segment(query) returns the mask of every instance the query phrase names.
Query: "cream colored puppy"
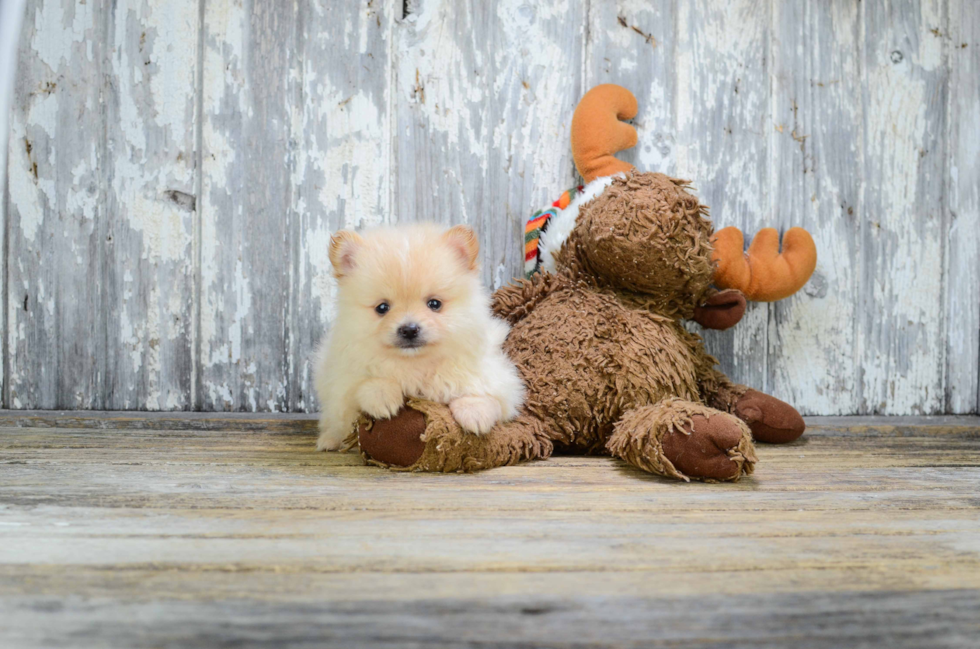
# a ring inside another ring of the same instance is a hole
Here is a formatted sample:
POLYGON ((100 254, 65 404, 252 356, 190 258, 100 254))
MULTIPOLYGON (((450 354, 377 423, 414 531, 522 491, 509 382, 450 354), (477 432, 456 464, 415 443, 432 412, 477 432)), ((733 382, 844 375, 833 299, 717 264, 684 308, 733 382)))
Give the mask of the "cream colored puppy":
POLYGON ((406 395, 448 404, 456 421, 467 431, 483 435, 498 422, 514 418, 523 402, 524 388, 516 369, 501 349, 510 327, 492 315, 489 296, 478 275, 478 243, 472 230, 462 225, 444 230, 430 224, 377 229, 362 235, 343 230, 332 237, 329 254, 338 283, 335 321, 318 354, 314 381, 322 409, 318 450, 338 450, 362 411, 376 419, 390 418, 402 408, 406 395))

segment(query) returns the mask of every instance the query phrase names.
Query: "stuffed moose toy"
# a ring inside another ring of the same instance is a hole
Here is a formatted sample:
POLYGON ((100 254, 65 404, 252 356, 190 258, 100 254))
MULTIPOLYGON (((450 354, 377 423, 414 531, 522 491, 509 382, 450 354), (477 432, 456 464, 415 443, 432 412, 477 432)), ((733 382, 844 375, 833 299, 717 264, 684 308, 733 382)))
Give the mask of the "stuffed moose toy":
POLYGON ((348 440, 371 463, 396 469, 441 472, 474 471, 548 457, 554 452, 611 455, 648 472, 676 479, 736 480, 751 473, 757 460, 752 442, 786 443, 804 433, 804 420, 793 407, 773 397, 731 381, 715 367, 718 361, 706 352, 700 337, 687 331, 681 322, 690 318, 709 328, 724 329, 738 322, 748 300, 774 301, 791 295, 805 284, 816 266, 816 250, 811 236, 797 227, 785 233, 781 254, 776 230, 761 230, 744 254, 742 233, 733 227, 714 232, 705 207, 687 189, 688 183, 659 173, 639 172, 613 155, 637 143, 636 129, 620 120, 634 118, 638 104, 628 89, 602 84, 584 95, 573 116, 571 140, 575 164, 587 184, 562 196, 552 209, 535 215, 528 224, 527 257, 533 265, 528 278, 497 290, 492 298, 495 314, 512 325, 504 347, 526 383, 527 399, 520 416, 482 435, 467 434, 455 423, 447 405, 412 399, 393 419, 372 421, 364 415, 348 440))

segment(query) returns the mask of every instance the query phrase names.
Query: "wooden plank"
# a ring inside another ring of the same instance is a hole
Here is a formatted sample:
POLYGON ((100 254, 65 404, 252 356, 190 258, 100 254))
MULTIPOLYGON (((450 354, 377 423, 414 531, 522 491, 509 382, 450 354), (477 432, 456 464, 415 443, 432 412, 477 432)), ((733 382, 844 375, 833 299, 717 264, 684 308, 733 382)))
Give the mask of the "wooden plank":
POLYGON ((290 306, 288 409, 295 411, 314 411, 318 409, 313 388, 313 357, 316 345, 331 321, 335 287, 327 253, 330 234, 341 229, 380 224, 390 220, 392 134, 390 119, 390 50, 394 20, 401 11, 401 3, 377 0, 365 3, 339 3, 320 0, 300 1, 297 54, 302 59, 296 103, 291 108, 292 166, 290 180, 292 200, 290 207, 292 272, 290 306))
POLYGON ((980 579, 980 550, 969 542, 978 525, 975 486, 980 466, 977 430, 936 436, 882 435, 860 431, 815 436, 805 444, 760 447, 761 461, 755 476, 725 487, 681 483, 648 476, 608 458, 563 458, 469 475, 400 474, 363 466, 354 454, 323 454, 312 451, 312 436, 252 431, 106 431, 5 429, 0 448, 5 477, 1 490, 3 526, 2 564, 48 563, 70 557, 73 564, 141 564, 168 556, 182 564, 218 565, 241 560, 296 569, 311 562, 320 571, 370 569, 371 556, 386 556, 385 571, 513 570, 725 570, 735 565, 774 569, 800 562, 810 567, 851 565, 878 569, 894 560, 922 568, 942 557, 968 567, 980 579), (545 539, 517 554, 493 545, 509 537, 545 539), (652 559, 646 545, 689 546, 692 552, 652 559), (197 536, 215 526, 224 531, 205 547, 194 547, 197 536), (252 546, 278 542, 283 552, 267 554, 252 546), (756 539, 754 543, 718 544, 718 538, 756 539), (113 538, 119 553, 105 555, 103 541, 113 538), (320 552, 324 535, 334 538, 329 552, 320 552), (445 535, 444 525, 454 523, 459 535, 445 535), (232 547, 246 554, 237 559, 224 551, 232 547), (776 554, 758 553, 763 546, 782 549, 776 554), (564 554, 554 554, 554 543, 568 547, 564 554), (155 548, 140 547, 153 537, 155 548))
POLYGON ((859 369, 856 365, 859 279, 854 270, 862 263, 858 236, 862 217, 860 150, 861 135, 860 4, 844 1, 828 3, 774 3, 771 57, 773 69, 771 138, 771 191, 774 222, 784 230, 797 225, 812 232, 818 249, 818 268, 808 284, 797 295, 771 305, 769 368, 772 392, 808 414, 846 414, 860 412, 859 369))
POLYGON ((26 123, 10 149, 17 155, 12 190, 29 221, 13 244, 15 250, 8 290, 21 284, 25 306, 8 326, 8 340, 21 339, 19 352, 12 347, 11 370, 23 375, 21 385, 11 385, 10 407, 189 408, 190 337, 193 266, 189 253, 192 230, 194 147, 194 109, 197 10, 192 6, 164 13, 150 4, 137 9, 123 3, 113 12, 103 6, 49 3, 31 9, 22 50, 24 69, 21 109, 51 123, 26 123), (27 133, 42 128, 40 145, 27 133), (49 105, 41 114, 40 97, 49 105))
MULTIPOLYGON (((489 105, 493 87, 493 70, 488 35, 495 28, 491 5, 469 1, 438 0, 424 3, 405 2, 407 11, 395 30, 392 93, 394 162, 398 174, 393 186, 392 206, 398 222, 431 221, 446 224, 467 223, 476 230, 483 246, 491 236, 506 237, 514 232, 500 225, 499 207, 489 202, 488 165, 491 130, 497 125, 490 123, 489 105)), ((491 282, 493 269, 484 265, 483 276, 486 281, 491 282)))
POLYGON ((949 0, 947 41, 949 69, 949 102, 947 111, 948 147, 945 226, 946 264, 944 269, 946 362, 946 411, 956 413, 977 412, 980 405, 980 380, 977 375, 980 364, 980 267, 980 163, 977 154, 977 144, 980 140, 980 33, 980 14, 975 3, 962 0, 949 0))
POLYGON ((760 446, 757 473, 736 484, 686 484, 650 477, 608 458, 565 457, 470 475, 401 474, 363 466, 355 455, 313 452, 314 433, 0 428, 0 639, 13 646, 133 646, 250 644, 360 646, 477 645, 493 641, 510 646, 785 646, 970 646, 980 632, 980 521, 975 487, 980 475, 979 417, 939 418, 936 435, 925 431, 934 419, 826 418, 803 441, 783 446, 760 446))
POLYGON ((973 416, 878 416, 838 417, 832 416, 806 417, 807 435, 818 432, 823 433, 830 431, 848 431, 865 434, 872 431, 879 433, 886 431, 898 434, 928 435, 943 434, 950 431, 967 432, 971 428, 980 428, 980 418, 973 416))
POLYGON ((104 96, 109 55, 102 2, 75 3, 68 0, 31 0, 28 4, 19 50, 19 75, 15 88, 8 150, 7 275, 8 304, 6 338, 6 406, 16 408, 106 408, 106 321, 112 305, 106 303, 106 240, 109 235, 106 195, 107 153, 105 146, 104 96))
POLYGON ((939 413, 944 409, 945 346, 943 341, 942 296, 944 149, 946 91, 942 41, 943 7, 939 0, 907 1, 899 5, 877 0, 861 3, 862 39, 862 173, 860 249, 864 257, 856 270, 860 278, 860 296, 858 304, 858 366, 862 375, 859 413, 939 413))
MULTIPOLYGON (((710 207, 715 227, 738 226, 750 238, 759 228, 778 225, 770 200, 768 150, 771 135, 769 99, 769 11, 767 5, 749 0, 725 3, 704 0, 679 4, 676 24, 675 107, 677 175, 693 180, 700 200, 710 207)), ((704 331, 707 349, 719 359, 722 370, 733 380, 769 392, 767 357, 769 305, 762 303, 752 303, 739 325, 726 332, 704 331)))
POLYGON ((486 53, 489 64, 486 71, 491 85, 487 103, 486 162, 487 203, 476 207, 473 223, 481 234, 481 255, 485 279, 490 286, 496 288, 523 274, 524 250, 523 246, 524 222, 535 211, 551 204, 561 193, 579 182, 570 153, 570 129, 572 113, 583 92, 581 77, 585 47, 586 17, 584 4, 528 3, 518 0, 502 0, 496 4, 489 33, 491 46, 486 53))
MULTIPOLYGON (((25 0, 11 0, 0 3, 0 72, 0 250, 3 250, 3 266, 0 270, 2 287, 7 287, 7 261, 6 232, 8 201, 7 155, 8 149, 10 108, 13 102, 14 79, 17 74, 18 45, 25 9, 25 0)), ((3 328, 0 332, 0 399, 6 406, 5 374, 7 353, 6 320, 6 293, 4 289, 4 297, 0 302, 0 320, 3 324, 3 328)))
MULTIPOLYGON (((275 432, 312 432, 317 418, 316 413, 225 413, 203 412, 137 412, 0 410, 0 427, 27 428, 41 428, 163 430, 265 430, 275 432)), ((980 427, 980 416, 912 416, 806 417, 807 435, 822 434, 846 434, 850 432, 923 436, 967 433, 980 427)))
MULTIPOLYGON (((901 593, 916 599, 953 590, 969 598, 971 578, 952 580, 958 587, 945 589, 924 570, 897 586, 893 575, 866 573, 869 582, 865 588, 840 587, 840 580, 853 566, 811 568, 799 567, 796 572, 813 590, 800 592, 800 587, 785 589, 782 583, 765 585, 761 580, 771 575, 733 568, 702 573, 673 572, 663 577, 670 579, 669 593, 662 582, 653 581, 648 571, 514 572, 395 572, 376 566, 375 570, 352 574, 303 568, 303 574, 282 566, 251 566, 247 569, 236 566, 170 566, 71 566, 69 572, 60 566, 0 565, 0 605, 47 597, 49 602, 65 593, 95 598, 113 598, 105 603, 112 609, 126 595, 126 602, 151 604, 159 615, 166 605, 182 599, 204 606, 221 605, 210 610, 211 620, 220 620, 244 593, 261 593, 263 606, 282 604, 297 608, 320 603, 330 608, 344 604, 397 606, 412 601, 436 600, 445 603, 451 599, 471 610, 480 610, 492 600, 501 601, 514 596, 539 604, 582 601, 583 594, 625 602, 658 601, 666 607, 692 597, 724 596, 731 601, 770 594, 795 600, 797 613, 805 614, 809 608, 806 599, 828 594, 849 602, 858 595, 869 602, 901 593), (910 583, 923 583, 921 590, 908 589, 910 583), (154 590, 149 593, 146 584, 153 584, 154 590)), ((146 621, 152 614, 138 617, 146 621)))
POLYGON ((317 414, 281 413, 220 413, 198 412, 125 412, 83 411, 12 411, 0 411, 0 426, 14 427, 43 428, 165 430, 239 430, 296 431, 314 432, 317 414))
POLYGON ((674 2, 617 2, 590 3, 588 42, 585 72, 587 89, 603 83, 615 83, 626 87, 637 97, 639 112, 633 122, 638 134, 638 146, 619 154, 620 158, 634 164, 639 170, 677 174, 676 97, 675 52, 677 45, 674 28, 676 19, 674 2))
MULTIPOLYGON (((7 141, 9 122, 9 110, 13 102, 14 81, 17 74, 17 53, 20 33, 25 11, 25 0, 9 0, 0 4, 0 74, 0 168, 3 172, 0 176, 0 192, 5 192, 6 174, 7 141)), ((0 215, 4 207, 3 200, 0 204, 0 215)))
POLYGON ((516 593, 461 601, 430 596, 411 602, 328 602, 312 600, 299 605, 237 598, 215 603, 169 601, 162 604, 136 601, 116 603, 71 601, 53 611, 49 597, 25 598, 8 603, 0 609, 11 622, 8 636, 16 647, 61 647, 96 644, 108 647, 212 647, 219 643, 237 646, 416 647, 479 647, 486 646, 567 648, 576 647, 792 647, 832 649, 843 646, 932 647, 972 649, 978 628, 976 612, 980 597, 977 590, 953 590, 911 594, 860 592, 838 594, 746 596, 733 597, 714 594, 693 598, 669 598, 662 595, 643 599, 630 596, 534 598, 516 593))
POLYGON ((298 5, 291 3, 219 0, 205 3, 204 12, 202 173, 200 250, 201 260, 200 349, 197 405, 206 410, 282 410, 288 407, 288 386, 290 374, 290 295, 293 267, 293 197, 289 180, 295 163, 292 121, 300 95, 300 61, 296 54, 298 5))
POLYGON ((103 400, 106 409, 180 410, 194 408, 191 389, 196 261, 192 253, 196 216, 196 127, 199 11, 196 2, 118 2, 104 9, 110 56, 104 100, 106 109, 107 189, 106 199, 108 232, 102 244, 105 250, 105 300, 109 307, 105 334, 106 373, 103 400))
MULTIPOLYGON (((193 539, 179 537, 181 528, 235 527, 226 543, 250 554, 249 533, 296 551, 269 559, 280 565, 314 563, 324 570, 371 569, 358 535, 377 540, 376 551, 400 571, 464 569, 497 570, 503 560, 511 567, 589 570, 654 567, 644 545, 617 546, 615 538, 654 535, 667 544, 682 544, 692 528, 710 537, 737 535, 772 540, 789 554, 761 557, 754 546, 738 545, 718 552, 753 565, 785 567, 798 560, 811 567, 852 564, 880 570, 876 552, 896 553, 894 530, 907 529, 909 555, 888 558, 921 564, 928 536, 946 535, 933 553, 947 553, 977 527, 975 488, 980 471, 976 430, 928 437, 875 432, 829 433, 780 455, 765 447, 755 476, 721 489, 670 481, 628 468, 611 458, 567 457, 475 474, 406 474, 365 466, 356 454, 318 454, 311 449, 312 434, 258 430, 122 431, 19 429, 3 442, 5 522, 2 555, 9 564, 39 557, 42 540, 49 553, 73 553, 73 561, 98 566, 108 561, 95 537, 68 548, 57 540, 99 526, 177 534, 156 548, 184 563, 221 564, 223 544, 182 557, 178 551, 193 539), (507 523, 499 535, 532 537, 550 528, 558 536, 520 555, 493 556, 494 534, 479 536, 474 531, 507 523), (341 519, 351 524, 329 555, 316 555, 314 533, 323 534, 341 519), (841 548, 828 554, 797 556, 851 533, 867 537, 864 551, 854 548, 862 539, 840 540, 841 548), (573 526, 592 540, 565 539, 582 552, 563 557, 550 554, 573 526), (80 521, 78 530, 47 531, 44 522, 61 516, 80 521), (426 539, 422 550, 397 537, 407 529, 426 539), (454 521, 475 534, 459 540, 444 528, 454 521), (257 534, 273 526, 281 535, 257 534), (793 551, 794 538, 802 536, 801 547, 793 551), (128 448, 117 443, 123 437, 131 441, 128 448), (23 544, 33 534, 38 545, 23 544), (593 553, 582 550, 594 541, 593 553)), ((664 558, 662 567, 724 566, 723 556, 664 558)), ((138 537, 118 539, 119 547, 139 552, 138 537)), ((968 553, 949 557, 977 567, 979 558, 968 553)), ((152 562, 157 555, 129 555, 128 563, 152 562)))

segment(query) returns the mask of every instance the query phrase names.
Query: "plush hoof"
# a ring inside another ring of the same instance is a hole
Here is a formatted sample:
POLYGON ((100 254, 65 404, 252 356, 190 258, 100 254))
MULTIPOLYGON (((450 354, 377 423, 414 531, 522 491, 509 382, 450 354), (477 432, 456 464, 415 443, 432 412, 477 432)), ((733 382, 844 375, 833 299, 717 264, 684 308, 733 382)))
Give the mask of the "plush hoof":
POLYGON ((662 437, 661 444, 664 457, 670 461, 676 469, 688 477, 721 481, 737 479, 743 473, 748 474, 752 472, 754 457, 751 453, 743 454, 739 448, 742 441, 743 428, 728 415, 715 415, 708 418, 701 415, 694 415, 683 431, 671 430, 662 437))
POLYGON ((425 442, 420 439, 426 428, 426 419, 422 413, 409 407, 403 407, 393 418, 385 420, 373 420, 370 424, 362 422, 358 430, 358 440, 361 451, 374 461, 390 466, 401 467, 409 467, 417 462, 425 450, 425 442))
POLYGON ((732 412, 749 426, 755 440, 768 443, 788 443, 797 439, 805 432, 805 422, 796 409, 783 401, 750 388, 736 403, 732 412))

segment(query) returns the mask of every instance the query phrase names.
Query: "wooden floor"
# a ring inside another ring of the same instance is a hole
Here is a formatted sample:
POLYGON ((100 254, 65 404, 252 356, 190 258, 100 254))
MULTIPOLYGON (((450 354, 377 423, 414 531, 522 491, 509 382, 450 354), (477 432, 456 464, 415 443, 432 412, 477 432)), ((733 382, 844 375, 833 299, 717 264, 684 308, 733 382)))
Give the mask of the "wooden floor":
POLYGON ((471 475, 402 474, 361 465, 359 456, 315 453, 311 418, 85 416, 2 413, 0 427, 0 647, 532 647, 980 647, 980 418, 813 420, 807 437, 789 446, 760 448, 758 472, 737 484, 686 484, 650 477, 611 459, 569 457, 471 475))

